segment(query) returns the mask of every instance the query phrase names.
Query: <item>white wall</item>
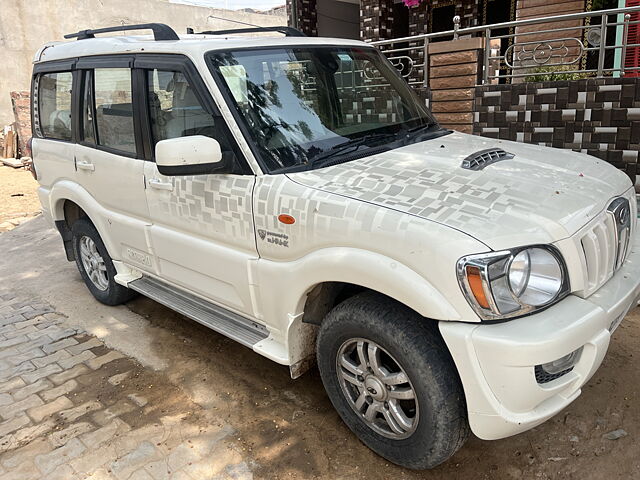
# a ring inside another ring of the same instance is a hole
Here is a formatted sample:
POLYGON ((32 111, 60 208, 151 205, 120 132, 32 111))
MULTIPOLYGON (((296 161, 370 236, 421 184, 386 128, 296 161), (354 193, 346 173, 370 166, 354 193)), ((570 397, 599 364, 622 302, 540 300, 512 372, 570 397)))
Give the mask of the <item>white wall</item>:
POLYGON ((0 127, 13 121, 9 91, 29 90, 33 57, 38 48, 46 42, 63 40, 63 35, 83 29, 128 24, 157 22, 168 24, 179 33, 185 33, 188 26, 201 30, 241 28, 240 25, 207 17, 213 15, 262 26, 277 25, 286 25, 286 16, 267 15, 199 7, 172 3, 167 0, 2 0, 0 8, 0 64, 2 68, 0 75, 0 127))

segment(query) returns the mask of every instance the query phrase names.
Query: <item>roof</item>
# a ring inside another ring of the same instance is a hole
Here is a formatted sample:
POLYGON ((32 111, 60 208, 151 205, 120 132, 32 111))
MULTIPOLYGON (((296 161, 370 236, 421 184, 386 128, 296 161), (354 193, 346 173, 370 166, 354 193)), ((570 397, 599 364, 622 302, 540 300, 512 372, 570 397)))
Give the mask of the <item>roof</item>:
POLYGON ((287 37, 265 36, 185 34, 180 36, 178 41, 156 41, 152 35, 116 36, 69 41, 48 43, 39 49, 34 58, 34 63, 93 55, 100 55, 130 53, 180 53, 195 58, 199 57, 205 52, 213 50, 220 50, 239 49, 257 47, 281 47, 306 45, 327 46, 369 46, 365 42, 354 40, 335 38, 311 37, 287 37))

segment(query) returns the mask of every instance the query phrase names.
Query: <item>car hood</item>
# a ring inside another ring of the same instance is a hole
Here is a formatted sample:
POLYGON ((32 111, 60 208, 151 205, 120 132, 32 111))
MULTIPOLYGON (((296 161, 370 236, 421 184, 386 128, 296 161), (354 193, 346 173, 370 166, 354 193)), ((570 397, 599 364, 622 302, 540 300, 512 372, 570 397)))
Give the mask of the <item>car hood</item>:
POLYGON ((530 244, 551 243, 571 236, 605 208, 614 197, 624 194, 632 185, 627 176, 604 161, 587 155, 568 151, 454 133, 449 135, 410 145, 365 158, 316 170, 287 174, 290 179, 302 185, 407 213, 463 231, 495 250, 530 244), (461 164, 466 157, 479 151, 494 148, 504 149, 515 157, 487 165, 478 171, 462 168, 461 164))

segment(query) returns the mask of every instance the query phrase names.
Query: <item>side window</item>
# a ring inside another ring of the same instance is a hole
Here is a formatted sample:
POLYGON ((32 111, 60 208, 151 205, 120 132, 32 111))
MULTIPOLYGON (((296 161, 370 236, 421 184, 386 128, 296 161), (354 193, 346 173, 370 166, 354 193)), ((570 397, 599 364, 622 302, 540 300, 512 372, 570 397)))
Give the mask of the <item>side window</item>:
POLYGON ((83 74, 82 117, 82 135, 84 142, 94 145, 96 144, 95 125, 95 115, 94 110, 95 104, 93 98, 94 98, 93 81, 93 70, 87 70, 82 73, 83 74))
POLYGON ((204 109, 197 98, 194 90, 184 75, 179 72, 154 69, 147 72, 150 118, 153 141, 154 146, 158 141, 167 139, 195 135, 204 135, 220 140, 220 136, 216 134, 215 118, 204 109))
POLYGON ((129 153, 136 153, 132 99, 132 91, 131 70, 127 68, 95 68, 93 78, 95 110, 95 121, 97 141, 98 145, 129 153))
POLYGON ((71 122, 72 72, 60 72, 43 74, 39 77, 38 94, 38 121, 40 127, 40 131, 45 138, 50 138, 70 141, 72 137, 71 122))

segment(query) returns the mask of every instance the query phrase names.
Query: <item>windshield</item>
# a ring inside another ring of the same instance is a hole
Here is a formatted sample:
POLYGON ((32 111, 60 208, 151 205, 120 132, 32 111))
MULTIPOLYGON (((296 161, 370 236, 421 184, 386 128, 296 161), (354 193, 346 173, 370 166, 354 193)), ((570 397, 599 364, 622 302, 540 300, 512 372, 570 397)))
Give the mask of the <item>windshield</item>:
POLYGON ((261 164, 270 172, 314 166, 314 162, 338 155, 344 156, 373 148, 389 149, 401 146, 400 139, 406 144, 412 133, 436 124, 422 101, 377 50, 365 47, 301 47, 253 49, 210 53, 213 72, 227 92, 256 148, 261 164))

